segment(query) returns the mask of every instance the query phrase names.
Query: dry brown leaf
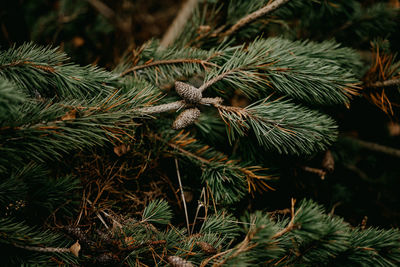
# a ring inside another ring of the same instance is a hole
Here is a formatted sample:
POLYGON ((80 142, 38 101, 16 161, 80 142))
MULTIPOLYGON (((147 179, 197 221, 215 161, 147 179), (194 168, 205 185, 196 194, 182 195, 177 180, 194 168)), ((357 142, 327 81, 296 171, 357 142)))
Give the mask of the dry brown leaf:
POLYGON ((69 249, 71 253, 77 257, 79 256, 79 252, 81 248, 81 246, 78 241, 77 239, 76 243, 73 244, 69 249))

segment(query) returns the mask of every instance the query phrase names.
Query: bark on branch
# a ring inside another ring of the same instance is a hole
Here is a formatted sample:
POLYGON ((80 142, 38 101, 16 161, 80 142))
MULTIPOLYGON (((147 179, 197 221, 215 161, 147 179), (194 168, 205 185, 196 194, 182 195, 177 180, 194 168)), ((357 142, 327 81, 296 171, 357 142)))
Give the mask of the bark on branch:
POLYGON ((277 9, 290 1, 291 0, 275 0, 275 1, 252 13, 241 19, 229 29, 226 32, 222 33, 222 37, 225 37, 231 35, 246 25, 256 20, 261 17, 271 13, 277 9))
MULTIPOLYGON (((192 105, 183 100, 179 100, 181 101, 177 101, 165 104, 158 105, 156 106, 146 107, 134 110, 134 111, 143 115, 148 115, 166 112, 183 108, 187 106, 188 106, 192 105)), ((202 98, 199 103, 199 104, 204 105, 218 105, 222 103, 222 99, 218 97, 214 98, 202 98)))
POLYGON ((367 85, 367 87, 374 88, 381 87, 385 87, 396 86, 394 85, 400 86, 400 79, 392 79, 390 80, 382 81, 378 81, 374 83, 367 85))

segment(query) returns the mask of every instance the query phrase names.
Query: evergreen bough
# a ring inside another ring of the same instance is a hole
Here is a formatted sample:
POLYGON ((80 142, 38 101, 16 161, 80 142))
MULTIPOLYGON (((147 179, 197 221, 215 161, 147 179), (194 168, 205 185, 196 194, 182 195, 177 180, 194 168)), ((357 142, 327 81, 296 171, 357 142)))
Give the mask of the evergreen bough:
MULTIPOLYGON (((276 175, 256 153, 292 155, 311 155, 326 150, 336 139, 339 130, 335 121, 322 108, 349 104, 353 96, 359 94, 362 63, 356 51, 333 41, 294 41, 284 37, 257 37, 258 31, 269 26, 253 17, 243 24, 241 19, 264 7, 268 10, 268 1, 231 1, 223 7, 220 1, 206 1, 195 10, 190 22, 170 47, 160 47, 158 41, 152 40, 140 47, 111 72, 94 66, 83 67, 69 63, 67 56, 57 48, 44 47, 29 43, 0 52, 0 222, 0 247, 5 265, 61 265, 125 265, 218 266, 330 266, 397 266, 400 262, 400 233, 397 229, 386 230, 375 228, 353 227, 310 200, 304 200, 286 210, 273 212, 257 211, 236 219, 231 205, 258 190, 274 190, 272 183, 276 175), (129 189, 123 189, 124 196, 114 197, 120 193, 112 189, 117 183, 111 177, 92 181, 78 175, 86 172, 84 158, 92 153, 122 156, 131 154, 142 161, 127 161, 127 188, 131 177, 140 177, 160 155, 172 156, 182 162, 184 167, 179 169, 186 185, 192 174, 191 186, 203 189, 195 219, 188 229, 172 224, 173 212, 166 200, 152 200, 138 217, 137 209, 124 207, 123 202, 129 201, 129 189), (249 142, 250 161, 233 152, 238 143, 249 142), (170 90, 178 80, 186 88, 197 90, 195 99, 186 99, 190 94, 170 90), (246 105, 229 105, 230 100, 237 95, 246 97, 246 105), (185 114, 194 109, 198 113, 179 122, 185 114), (185 129, 178 131, 170 127, 179 123, 185 129), (220 24, 223 8, 226 8, 222 28, 220 24), (205 32, 196 29, 205 24, 209 25, 205 32), (204 217, 197 216, 200 209, 205 210, 204 217), (182 112, 178 117, 172 111, 178 110, 182 112), (248 40, 244 45, 239 40, 248 40)), ((272 24, 282 19, 292 19, 296 12, 311 11, 299 27, 309 26, 319 16, 317 11, 332 8, 324 2, 275 0, 272 24)), ((350 10, 362 10, 351 14, 351 23, 346 30, 357 24, 364 30, 356 33, 358 37, 372 26, 373 16, 364 17, 377 11, 394 16, 384 5, 375 5, 366 10, 353 1, 341 3, 336 11, 345 14, 350 10)), ((379 27, 391 27, 390 21, 382 20, 379 27)))

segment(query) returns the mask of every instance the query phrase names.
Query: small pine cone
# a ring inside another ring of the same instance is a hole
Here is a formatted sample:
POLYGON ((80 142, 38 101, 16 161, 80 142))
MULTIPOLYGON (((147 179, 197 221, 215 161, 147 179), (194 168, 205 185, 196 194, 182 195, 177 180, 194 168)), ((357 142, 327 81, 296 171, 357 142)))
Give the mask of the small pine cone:
POLYGON ((186 101, 189 103, 197 103, 201 100, 202 96, 202 92, 197 88, 189 84, 184 83, 182 82, 176 81, 175 84, 175 89, 179 96, 180 96, 186 101))
POLYGON ((207 254, 215 254, 217 251, 213 246, 205 242, 199 241, 201 242, 196 242, 196 243, 202 250, 204 252, 207 254))
POLYGON ((68 234, 74 238, 74 239, 78 239, 83 247, 89 247, 95 245, 95 244, 88 235, 88 234, 84 232, 81 228, 77 227, 68 226, 64 228, 67 234, 68 234))
POLYGON ((194 267, 194 265, 190 262, 183 259, 177 256, 167 256, 167 260, 169 264, 173 267, 194 267))
POLYGON ((329 172, 333 172, 334 170, 334 166, 335 164, 333 156, 330 150, 327 150, 325 153, 322 163, 322 167, 329 172))
POLYGON ((193 124, 199 117, 200 115, 200 110, 197 108, 189 108, 191 109, 187 109, 180 113, 174 122, 172 126, 172 128, 176 130, 185 128, 186 127, 189 125, 193 124))

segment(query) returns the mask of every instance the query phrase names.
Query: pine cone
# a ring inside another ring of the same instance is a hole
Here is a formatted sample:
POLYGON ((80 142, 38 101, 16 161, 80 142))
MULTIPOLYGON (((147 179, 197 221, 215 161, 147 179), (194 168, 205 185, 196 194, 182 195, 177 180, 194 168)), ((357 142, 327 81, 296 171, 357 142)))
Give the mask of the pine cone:
POLYGON ((194 267, 194 265, 190 262, 183 259, 177 256, 167 256, 167 260, 169 264, 173 267, 194 267))
POLYGON ((201 100, 202 96, 202 92, 197 88, 189 84, 184 83, 182 82, 176 81, 175 84, 175 89, 179 96, 181 96, 186 102, 191 103, 197 103, 201 100))
POLYGON ((196 246, 197 244, 202 250, 204 252, 207 254, 215 254, 217 251, 213 246, 205 242, 199 241, 201 242, 196 242, 196 246))
POLYGON ((172 128, 176 130, 185 128, 186 127, 189 125, 193 124, 199 117, 200 115, 200 110, 197 108, 191 108, 185 110, 181 113, 178 116, 174 122, 172 126, 172 128))
POLYGON ((80 243, 83 247, 87 247, 94 246, 95 244, 95 242, 90 238, 86 232, 85 232, 80 228, 78 227, 68 226, 64 228, 65 232, 74 238, 74 239, 78 239, 80 243))
POLYGON ((335 164, 333 156, 330 150, 327 150, 325 153, 322 163, 322 167, 329 172, 333 172, 334 170, 334 166, 335 164))

